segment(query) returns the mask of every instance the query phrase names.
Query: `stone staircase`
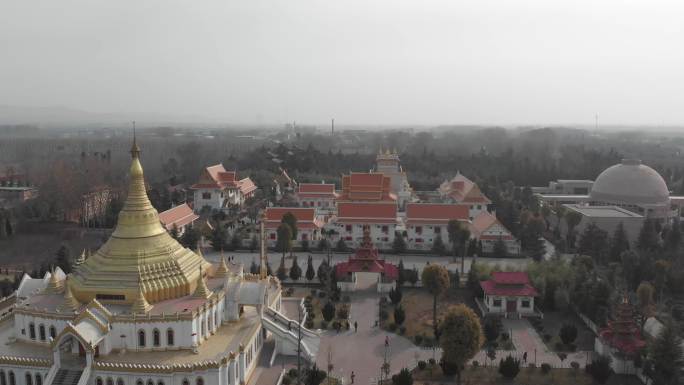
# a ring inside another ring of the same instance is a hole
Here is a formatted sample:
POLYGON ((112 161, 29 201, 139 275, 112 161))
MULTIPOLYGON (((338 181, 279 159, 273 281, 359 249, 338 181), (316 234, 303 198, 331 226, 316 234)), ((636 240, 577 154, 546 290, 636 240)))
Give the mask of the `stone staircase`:
POLYGON ((59 369, 54 379, 50 385, 77 385, 83 373, 83 370, 65 369, 59 369))

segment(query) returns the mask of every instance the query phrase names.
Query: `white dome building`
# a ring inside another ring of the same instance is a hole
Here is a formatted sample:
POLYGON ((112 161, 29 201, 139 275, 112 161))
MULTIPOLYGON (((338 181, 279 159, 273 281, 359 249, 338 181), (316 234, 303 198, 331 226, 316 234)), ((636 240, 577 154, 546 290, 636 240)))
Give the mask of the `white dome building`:
POLYGON ((610 167, 603 171, 595 180, 589 196, 590 205, 612 205, 625 208, 648 217, 665 219, 672 216, 670 194, 665 181, 657 171, 643 164, 638 159, 623 159, 621 163, 610 167))

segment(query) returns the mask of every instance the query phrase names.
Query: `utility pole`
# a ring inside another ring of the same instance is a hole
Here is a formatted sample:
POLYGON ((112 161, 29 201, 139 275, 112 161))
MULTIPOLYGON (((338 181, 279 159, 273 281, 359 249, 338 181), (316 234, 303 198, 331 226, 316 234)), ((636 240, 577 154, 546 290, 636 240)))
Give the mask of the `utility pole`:
POLYGON ((301 370, 301 307, 298 306, 298 336, 297 341, 298 339, 297 354, 297 385, 301 384, 302 375, 301 370))
POLYGON ((331 136, 334 136, 334 126, 335 120, 333 117, 331 125, 331 136))

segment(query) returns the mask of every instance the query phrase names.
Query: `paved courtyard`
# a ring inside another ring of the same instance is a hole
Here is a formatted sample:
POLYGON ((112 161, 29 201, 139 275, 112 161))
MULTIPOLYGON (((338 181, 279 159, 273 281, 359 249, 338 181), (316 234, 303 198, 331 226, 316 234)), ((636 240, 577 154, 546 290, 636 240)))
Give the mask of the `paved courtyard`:
POLYGON ((334 365, 334 373, 338 376, 342 375, 348 385, 351 371, 355 371, 355 384, 372 384, 379 375, 385 352, 385 339, 389 339, 389 346, 388 359, 393 373, 398 372, 401 368, 416 365, 417 359, 426 360, 432 357, 432 351, 420 349, 407 339, 396 334, 387 332, 374 326, 377 317, 379 296, 375 291, 375 274, 362 273, 358 275, 358 290, 351 297, 351 323, 358 322, 358 332, 354 332, 353 327, 348 331, 343 331, 338 334, 333 331, 326 331, 323 335, 316 364, 322 369, 328 366, 328 351, 332 352, 332 361, 334 365))

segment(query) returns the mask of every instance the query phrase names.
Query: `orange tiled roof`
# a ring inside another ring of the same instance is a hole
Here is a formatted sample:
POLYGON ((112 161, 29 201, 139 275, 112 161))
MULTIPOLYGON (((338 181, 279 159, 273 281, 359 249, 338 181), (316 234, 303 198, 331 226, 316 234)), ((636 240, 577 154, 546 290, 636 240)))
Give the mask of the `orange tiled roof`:
POLYGON ((297 220, 297 228, 319 228, 323 226, 323 223, 316 216, 314 208, 288 207, 268 207, 266 210, 266 218, 265 227, 270 229, 277 228, 280 224, 284 215, 289 212, 293 214, 297 220))
POLYGON ((393 202, 370 202, 366 203, 356 202, 341 202, 336 206, 338 207, 337 222, 342 223, 348 223, 352 222, 357 223, 396 223, 397 213, 397 205, 393 202))
POLYGON ((178 227, 186 225, 195 221, 199 216, 195 214, 190 206, 186 203, 176 206, 159 214, 159 218, 161 222, 167 230, 171 230, 174 224, 178 227))
POLYGON ((469 208, 467 205, 451 204, 414 203, 413 203, 409 203, 406 207, 406 219, 407 223, 445 223, 451 220, 457 220, 468 221, 469 217, 469 208))
POLYGON ((223 189, 225 188, 240 189, 243 194, 247 194, 253 191, 257 188, 249 177, 237 181, 237 171, 226 171, 222 164, 217 164, 206 168, 200 176, 198 183, 191 186, 192 189, 207 188, 212 188, 223 189))
POLYGON ((456 176, 449 181, 445 181, 439 188, 439 192, 444 196, 448 196, 457 202, 490 204, 491 202, 481 191, 477 185, 459 172, 456 176))
POLYGON ((342 193, 340 197, 340 201, 396 201, 396 196, 391 193, 391 178, 381 173, 352 173, 342 177, 342 193))
POLYGON ((493 226, 498 224, 505 229, 505 228, 498 220, 495 215, 485 211, 486 212, 482 212, 472 220, 471 228, 473 235, 482 240, 489 239, 493 240, 500 239, 509 240, 514 239, 508 230, 506 229, 507 234, 499 236, 492 236, 482 235, 483 233, 493 226))

